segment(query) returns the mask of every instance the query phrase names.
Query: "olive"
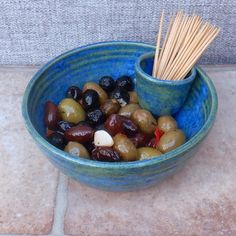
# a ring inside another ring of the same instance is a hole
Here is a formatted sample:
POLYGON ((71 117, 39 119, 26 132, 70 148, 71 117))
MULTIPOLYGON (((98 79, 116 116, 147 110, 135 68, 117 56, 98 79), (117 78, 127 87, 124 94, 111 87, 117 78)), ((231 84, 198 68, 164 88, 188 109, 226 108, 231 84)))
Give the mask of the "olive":
POLYGON ((75 141, 80 143, 84 143, 89 141, 93 139, 94 131, 92 128, 86 125, 78 125, 73 127, 68 130, 65 131, 65 138, 69 141, 75 141))
POLYGON ((138 155, 138 160, 142 160, 151 159, 151 158, 160 156, 162 153, 158 150, 156 148, 146 147, 142 147, 137 149, 138 155))
POLYGON ((89 89, 87 90, 83 93, 82 100, 83 107, 87 110, 89 110, 99 107, 99 97, 98 93, 95 90, 89 89))
POLYGON ((108 96, 106 92, 97 84, 93 82, 88 82, 84 85, 83 89, 83 93, 84 92, 89 89, 94 90, 98 93, 99 97, 99 101, 101 105, 105 103, 105 102, 108 98, 108 96))
POLYGON ((46 137, 47 137, 54 133, 56 131, 52 130, 51 130, 47 128, 46 128, 46 137))
POLYGON ((130 136, 134 136, 137 132, 138 131, 138 127, 129 119, 125 117, 123 117, 123 131, 126 135, 130 137, 130 136))
POLYGON ((70 122, 64 121, 59 121, 58 124, 59 131, 64 132, 74 126, 74 124, 70 122))
POLYGON ((172 116, 160 116, 157 121, 158 127, 158 128, 164 132, 167 132, 172 131, 177 129, 177 124, 175 120, 172 116))
POLYGON ((77 102, 81 99, 82 95, 82 92, 80 88, 76 86, 72 86, 70 87, 69 87, 66 93, 66 97, 69 98, 71 98, 77 101, 77 102))
POLYGON ((156 142, 156 138, 152 138, 147 144, 148 147, 156 148, 157 144, 156 142))
POLYGON ((47 101, 45 105, 45 108, 44 121, 46 125, 49 129, 53 130, 57 128, 57 124, 60 119, 60 116, 56 105, 50 101, 47 101))
POLYGON ((108 99, 101 107, 101 109, 106 116, 108 116, 112 114, 118 113, 119 109, 120 111, 120 106, 118 102, 116 101, 118 100, 112 99, 108 99))
POLYGON ((177 130, 170 131, 163 134, 160 139, 158 145, 158 149, 163 153, 169 152, 169 151, 173 150, 178 147, 184 143, 185 143, 185 135, 181 130, 177 129, 177 130))
POLYGON ((102 123, 94 127, 95 131, 101 130, 105 130, 104 125, 104 123, 102 123))
POLYGON ((143 133, 137 132, 139 133, 137 133, 132 137, 130 139, 137 148, 140 147, 146 146, 149 141, 150 141, 150 137, 147 135, 143 133))
POLYGON ((96 147, 92 152, 92 159, 99 161, 116 162, 121 160, 121 159, 118 153, 110 147, 96 147))
POLYGON ((99 80, 99 84, 101 88, 105 90, 105 91, 109 93, 110 92, 115 88, 115 82, 113 78, 109 76, 105 76, 103 77, 99 80))
POLYGON ((132 91, 133 89, 133 84, 132 79, 128 76, 121 76, 121 77, 117 79, 116 84, 116 86, 124 89, 128 91, 132 91))
POLYGON ((104 128, 106 129, 109 134, 113 136, 122 131, 123 127, 123 117, 120 116, 116 114, 111 114, 113 115, 110 115, 107 119, 104 124, 104 128))
POLYGON ((69 143, 65 146, 64 151, 69 153, 75 156, 81 157, 82 158, 89 159, 89 154, 86 148, 81 144, 77 142, 67 142, 69 143))
POLYGON ((77 125, 78 126, 85 126, 92 127, 91 123, 87 120, 82 120, 84 121, 80 121, 77 125))
POLYGON ((157 124, 156 121, 150 112, 146 110, 142 109, 138 109, 131 115, 131 119, 138 127, 142 132, 148 134, 148 135, 152 135, 154 132, 157 124))
POLYGON ((130 118, 133 112, 141 108, 140 107, 138 104, 127 104, 127 105, 123 107, 120 109, 118 114, 122 116, 124 116, 128 118, 130 118))
POLYGON ((87 118, 90 123, 95 126, 96 125, 98 125, 104 122, 105 118, 105 116, 100 109, 94 109, 96 110, 89 111, 87 114, 87 118))
POLYGON ((66 143, 65 142, 64 136, 61 133, 55 132, 53 133, 47 137, 47 139, 51 144, 60 149, 64 149, 66 143))
POLYGON ((93 150, 95 147, 94 142, 92 141, 87 142, 83 143, 83 144, 86 148, 90 154, 91 154, 93 150))
POLYGON ((86 117, 84 109, 81 106, 81 105, 71 98, 64 98, 60 103, 58 107, 58 109, 63 120, 69 122, 76 124, 80 121, 85 120, 85 116, 86 117))
POLYGON ((118 87, 114 89, 111 93, 110 97, 117 100, 121 106, 124 106, 128 104, 130 99, 129 93, 125 90, 125 89, 118 87))
POLYGON ((136 92, 135 91, 131 91, 129 92, 130 98, 130 99, 129 103, 134 104, 132 103, 137 104, 140 103, 138 101, 138 97, 136 92))
POLYGON ((133 161, 137 159, 137 150, 135 146, 132 142, 126 135, 119 133, 117 134, 116 134, 114 138, 113 137, 114 143, 113 148, 120 156, 123 161, 133 161))

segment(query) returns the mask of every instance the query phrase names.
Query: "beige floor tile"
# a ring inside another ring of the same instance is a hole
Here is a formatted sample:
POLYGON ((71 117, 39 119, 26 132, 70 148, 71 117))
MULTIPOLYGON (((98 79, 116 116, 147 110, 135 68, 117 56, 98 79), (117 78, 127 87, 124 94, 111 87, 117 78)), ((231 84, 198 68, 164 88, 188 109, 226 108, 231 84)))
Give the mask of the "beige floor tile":
POLYGON ((4 72, 0 71, 0 80, 1 84, 0 91, 0 105, 2 109, 0 115, 0 148, 1 152, 0 157, 0 233, 5 234, 15 233, 18 234, 46 234, 51 232, 53 221, 54 208, 57 186, 58 172, 47 160, 40 152, 27 132, 22 121, 20 108, 23 91, 30 77, 34 71, 18 71, 4 72))

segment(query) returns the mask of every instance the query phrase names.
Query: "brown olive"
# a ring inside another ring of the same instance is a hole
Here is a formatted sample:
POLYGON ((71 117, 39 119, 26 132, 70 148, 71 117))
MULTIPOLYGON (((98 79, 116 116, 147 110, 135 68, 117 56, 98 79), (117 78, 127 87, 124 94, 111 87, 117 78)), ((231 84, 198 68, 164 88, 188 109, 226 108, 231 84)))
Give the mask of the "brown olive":
POLYGON ((140 102, 138 102, 138 97, 136 92, 135 91, 131 91, 130 93, 129 91, 130 99, 129 103, 131 103, 132 105, 132 103, 136 104, 140 102))
POLYGON ((69 141, 75 141, 80 143, 84 143, 89 141, 92 140, 94 133, 94 131, 90 126, 86 125, 77 125, 65 131, 65 138, 69 141))
POLYGON ((67 142, 69 143, 65 146, 64 151, 69 153, 75 156, 77 156, 83 158, 89 159, 89 154, 86 148, 81 144, 77 142, 67 142))
POLYGON ((104 127, 109 134, 113 136, 117 134, 118 133, 123 131, 123 117, 116 114, 113 114, 109 116, 104 124, 104 127))
POLYGON ((142 147, 137 149, 138 155, 138 160, 140 160, 151 159, 151 158, 160 156, 162 153, 158 150, 156 148, 146 147, 142 147))
POLYGON ((118 113, 119 109, 120 111, 120 105, 117 101, 116 99, 109 99, 107 100, 106 100, 104 104, 101 107, 102 112, 107 116, 111 116, 109 115, 114 114, 118 113))
POLYGON ((152 135, 154 132, 157 124, 156 121, 150 112, 146 110, 142 109, 138 109, 131 115, 131 119, 139 128, 143 133, 150 135, 152 135))
POLYGON ((56 105, 50 101, 47 101, 45 105, 45 108, 44 121, 46 125, 49 129, 53 130, 57 128, 57 124, 60 118, 60 116, 56 105))
POLYGON ((137 150, 133 143, 132 142, 127 136, 120 133, 113 138, 114 142, 113 148, 120 156, 123 161, 133 161, 137 159, 137 150))
POLYGON ((138 132, 139 133, 137 133, 132 137, 130 139, 137 148, 139 147, 146 146, 150 140, 150 137, 146 134, 138 132))
POLYGON ((160 116, 157 121, 158 125, 158 128, 164 132, 168 132, 174 130, 178 129, 177 128, 177 124, 175 120, 172 116, 160 116))
POLYGON ((92 159, 99 161, 104 161, 113 162, 122 160, 120 158, 120 157, 117 152, 110 147, 95 147, 97 148, 93 149, 92 154, 92 159))
POLYGON ((98 93, 99 97, 99 101, 101 105, 105 103, 105 102, 108 98, 108 96, 106 92, 97 84, 93 82, 88 82, 84 85, 83 89, 83 93, 84 92, 89 89, 94 90, 98 93))
POLYGON ((58 107, 59 112, 63 120, 69 122, 76 124, 81 121, 84 120, 85 120, 86 115, 84 110, 81 106, 81 105, 71 98, 64 98, 60 103, 58 107))
POLYGON ((137 104, 127 104, 127 105, 123 107, 120 109, 118 114, 122 116, 124 116, 128 118, 130 118, 133 112, 134 112, 139 109, 140 109, 140 106, 137 104))
POLYGON ((185 143, 185 136, 183 132, 181 130, 177 129, 177 130, 170 131, 166 133, 163 134, 160 139, 158 145, 158 149, 163 153, 165 153, 169 151, 173 150, 178 147, 184 143, 185 143))

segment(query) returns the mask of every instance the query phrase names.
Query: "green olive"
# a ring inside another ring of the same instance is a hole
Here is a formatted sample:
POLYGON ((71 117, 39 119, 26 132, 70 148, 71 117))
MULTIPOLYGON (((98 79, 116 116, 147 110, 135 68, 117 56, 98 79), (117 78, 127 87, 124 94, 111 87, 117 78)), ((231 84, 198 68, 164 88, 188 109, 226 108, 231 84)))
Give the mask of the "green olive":
POLYGON ((129 118, 131 117, 132 113, 141 108, 140 107, 138 104, 127 104, 127 105, 123 107, 120 109, 118 114, 126 117, 129 118))
POLYGON ((87 150, 82 144, 75 142, 67 142, 69 143, 65 146, 64 151, 69 153, 75 156, 81 157, 87 159, 89 159, 89 154, 87 150))
POLYGON ((185 143, 186 137, 185 139, 185 134, 179 129, 171 131, 170 131, 163 134, 160 139, 158 145, 158 149, 163 153, 169 152, 169 151, 173 150, 178 147, 184 143, 185 143))
POLYGON ((120 156, 123 161, 133 161, 137 160, 137 150, 133 143, 132 142, 127 136, 120 133, 116 135, 115 136, 113 139, 114 143, 113 147, 116 152, 117 150, 117 152, 120 156))
POLYGON ((150 135, 152 135, 154 132, 157 124, 156 121, 150 112, 146 110, 142 109, 138 109, 131 115, 131 119, 139 128, 143 133, 150 135))
POLYGON ((142 147, 137 149, 138 155, 138 160, 140 160, 151 159, 151 158, 160 156, 162 153, 158 150, 156 148, 146 147, 142 147))
POLYGON ((106 92, 97 84, 93 82, 88 82, 84 85, 83 89, 83 93, 84 92, 89 89, 95 90, 98 93, 99 97, 99 101, 101 105, 105 103, 105 102, 108 98, 108 96, 106 92))
POLYGON ((117 101, 116 99, 110 99, 106 100, 104 104, 101 107, 101 109, 106 116, 110 116, 109 115, 118 113, 119 109, 120 109, 120 105, 117 101))
POLYGON ((164 132, 167 132, 172 131, 177 129, 177 124, 175 120, 172 116, 160 116, 157 121, 158 125, 158 128, 164 132))
POLYGON ((129 103, 134 103, 135 104, 140 103, 138 101, 138 97, 136 92, 135 91, 131 91, 130 93, 129 91, 130 99, 129 103))
POLYGON ((85 120, 86 116, 85 112, 81 105, 71 98, 66 98, 62 100, 58 106, 58 109, 62 119, 65 121, 70 122, 76 124, 81 121, 85 120))

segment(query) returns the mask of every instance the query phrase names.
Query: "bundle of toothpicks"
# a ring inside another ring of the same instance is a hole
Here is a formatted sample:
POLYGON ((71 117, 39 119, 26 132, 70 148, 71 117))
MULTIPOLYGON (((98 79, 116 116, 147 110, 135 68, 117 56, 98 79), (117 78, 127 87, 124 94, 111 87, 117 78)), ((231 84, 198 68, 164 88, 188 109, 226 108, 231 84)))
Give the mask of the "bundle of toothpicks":
POLYGON ((183 80, 191 69, 196 63, 203 53, 216 37, 219 33, 220 29, 218 27, 214 26, 207 22, 203 21, 201 17, 196 15, 188 15, 181 12, 177 12, 176 15, 172 16, 170 20, 166 34, 163 41, 161 46, 162 36, 162 31, 164 19, 164 12, 163 10, 160 18, 159 31, 157 37, 156 49, 153 68, 152 76, 164 80, 183 80))

